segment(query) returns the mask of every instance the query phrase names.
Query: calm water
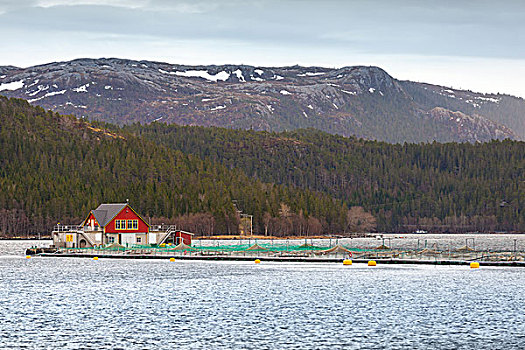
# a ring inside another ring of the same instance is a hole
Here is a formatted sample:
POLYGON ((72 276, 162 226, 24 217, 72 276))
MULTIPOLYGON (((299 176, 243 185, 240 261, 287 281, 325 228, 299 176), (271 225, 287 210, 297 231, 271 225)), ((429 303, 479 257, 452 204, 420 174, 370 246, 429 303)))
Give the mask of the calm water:
POLYGON ((348 267, 337 264, 298 264, 219 262, 112 260, 100 260, 57 258, 33 258, 26 261, 20 248, 27 246, 29 242, 0 242, 0 349, 174 349, 424 349, 525 349, 525 268, 482 268, 474 271, 467 267, 379 266, 373 268, 358 264, 348 267))

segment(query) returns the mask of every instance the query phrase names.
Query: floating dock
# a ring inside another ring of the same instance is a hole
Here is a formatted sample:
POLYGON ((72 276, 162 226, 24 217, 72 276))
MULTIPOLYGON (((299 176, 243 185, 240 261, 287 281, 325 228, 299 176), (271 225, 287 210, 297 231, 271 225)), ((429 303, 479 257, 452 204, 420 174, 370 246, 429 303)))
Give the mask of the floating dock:
POLYGON ((305 240, 304 244, 291 244, 287 241, 276 244, 272 241, 267 243, 257 242, 220 244, 219 241, 190 246, 181 241, 177 246, 170 243, 157 245, 138 245, 124 246, 115 244, 86 248, 72 248, 56 247, 44 248, 32 247, 26 250, 26 256, 107 259, 164 259, 187 260, 216 261, 246 261, 304 263, 341 263, 345 261, 349 266, 351 262, 360 263, 374 262, 380 264, 444 265, 467 265, 478 263, 482 266, 514 266, 525 267, 525 253, 521 251, 479 251, 465 245, 455 249, 440 250, 424 248, 404 249, 393 249, 383 244, 374 248, 344 246, 340 244, 326 246, 310 244, 305 240))
MULTIPOLYGON (((138 254, 107 254, 85 253, 57 253, 44 252, 33 255, 37 256, 49 258, 76 258, 121 259, 167 260, 173 258, 177 260, 212 261, 238 261, 253 262, 255 258, 263 262, 309 263, 342 263, 344 259, 335 257, 315 257, 267 256, 269 257, 255 255, 251 256, 219 255, 190 255, 168 254, 164 255, 138 254)), ((374 258, 378 265, 389 264, 412 265, 470 265, 472 261, 468 260, 428 260, 416 259, 374 258)), ((521 261, 478 261, 480 266, 519 267, 525 267, 525 262, 521 261)), ((351 261, 355 263, 367 263, 372 259, 362 259, 358 258, 351 261)))

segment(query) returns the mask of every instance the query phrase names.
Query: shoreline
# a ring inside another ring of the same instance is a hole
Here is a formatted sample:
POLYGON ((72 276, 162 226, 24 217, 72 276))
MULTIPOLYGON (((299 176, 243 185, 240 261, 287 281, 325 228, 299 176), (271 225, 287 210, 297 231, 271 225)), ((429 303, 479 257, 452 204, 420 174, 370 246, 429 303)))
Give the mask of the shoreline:
POLYGON ((399 238, 409 238, 413 236, 427 236, 429 237, 439 235, 447 235, 458 236, 467 235, 471 236, 486 235, 494 236, 509 235, 525 235, 525 232, 478 232, 456 233, 435 233, 429 232, 424 234, 411 232, 384 232, 372 233, 369 232, 365 233, 355 233, 344 235, 327 235, 305 236, 274 236, 254 235, 250 236, 230 235, 200 236, 192 238, 195 240, 247 240, 251 239, 270 240, 288 240, 321 239, 329 240, 330 239, 369 238, 396 236, 399 238))
MULTIPOLYGON (((284 240, 297 240, 324 239, 328 240, 332 239, 369 238, 385 237, 396 236, 401 239, 406 238, 410 238, 415 236, 432 237, 443 235, 444 236, 458 236, 467 235, 471 236, 486 235, 494 236, 495 237, 505 235, 521 235, 525 236, 525 232, 479 232, 457 233, 433 233, 429 232, 425 234, 410 232, 382 232, 374 233, 368 232, 366 233, 355 233, 344 235, 327 235, 305 236, 276 236, 254 235, 249 236, 239 235, 225 235, 203 236, 194 237, 193 240, 248 240, 252 239, 259 240, 275 240, 279 241, 284 240)), ((7 241, 12 240, 16 241, 45 240, 52 240, 51 235, 41 235, 39 236, 24 236, 26 237, 16 236, 12 237, 8 236, 0 236, 0 241, 7 241)))
POLYGON ((35 240, 39 241, 52 240, 52 237, 50 236, 41 236, 40 239, 37 235, 36 237, 0 237, 0 241, 35 241, 35 240))
POLYGON ((305 236, 276 236, 254 235, 249 236, 239 235, 224 235, 206 236, 202 236, 194 237, 193 240, 248 240, 252 239, 259 240, 292 240, 315 239, 324 239, 328 240, 331 239, 354 238, 372 238, 380 235, 384 235, 384 233, 356 233, 349 235, 333 235, 331 236, 327 235, 305 236))

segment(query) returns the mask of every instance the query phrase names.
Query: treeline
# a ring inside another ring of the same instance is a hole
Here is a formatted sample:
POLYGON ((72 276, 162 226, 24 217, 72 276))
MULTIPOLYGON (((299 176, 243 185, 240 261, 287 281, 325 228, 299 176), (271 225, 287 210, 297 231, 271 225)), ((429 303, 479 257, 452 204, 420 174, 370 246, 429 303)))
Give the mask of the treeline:
POLYGON ((422 227, 437 232, 502 231, 525 231, 525 143, 507 140, 473 144, 467 143, 392 144, 337 136, 310 129, 281 133, 272 133, 234 130, 218 128, 187 127, 155 123, 148 125, 133 125, 125 127, 125 131, 187 154, 191 154, 223 165, 231 169, 239 169, 248 175, 261 181, 317 191, 325 193, 344 202, 347 207, 362 206, 367 212, 371 212, 377 220, 377 229, 383 231, 411 231, 422 227))
MULTIPOLYGON (((335 232, 341 234, 346 232, 345 227, 339 227, 338 231, 326 231, 327 223, 323 218, 319 219, 312 215, 306 216, 302 209, 297 213, 293 212, 289 206, 281 202, 281 206, 275 216, 266 211, 263 215, 262 222, 258 223, 258 218, 255 218, 255 226, 252 228, 249 220, 239 224, 241 229, 247 235, 253 228, 253 233, 268 236, 313 236, 335 232)), ((216 222, 214 216, 208 213, 192 213, 172 218, 156 218, 153 224, 163 224, 168 223, 192 232, 200 236, 208 236, 214 234, 216 222)), ((348 232, 357 231, 365 228, 361 223, 356 228, 350 220, 349 212, 356 209, 352 209, 347 212, 346 224, 348 232)), ((374 229, 376 225, 372 224, 371 226, 367 226, 368 231, 374 229)))
POLYGON ((120 131, 112 132, 69 116, 61 116, 30 105, 24 100, 0 98, 0 234, 24 234, 49 231, 56 222, 78 224, 89 212, 103 202, 124 202, 127 198, 135 209, 153 223, 165 220, 180 223, 182 229, 200 224, 200 233, 212 234, 237 233, 239 228, 239 215, 233 203, 235 199, 238 208, 253 216, 253 230, 258 233, 265 231, 265 221, 269 217, 287 219, 281 212, 283 205, 290 208, 290 215, 300 215, 307 220, 317 220, 320 224, 319 233, 343 232, 346 228, 346 205, 340 200, 335 200, 328 194, 288 186, 262 182, 247 175, 240 169, 231 169, 210 159, 187 154, 120 131))

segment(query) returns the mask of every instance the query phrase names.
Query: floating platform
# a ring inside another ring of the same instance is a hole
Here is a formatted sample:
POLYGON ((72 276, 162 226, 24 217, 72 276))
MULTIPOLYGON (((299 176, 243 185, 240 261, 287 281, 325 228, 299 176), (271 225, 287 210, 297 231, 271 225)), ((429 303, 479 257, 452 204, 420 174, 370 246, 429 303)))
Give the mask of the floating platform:
MULTIPOLYGON (((158 255, 144 254, 103 254, 81 253, 68 253, 43 252, 32 255, 49 258, 88 258, 92 259, 96 257, 99 259, 135 259, 158 260, 168 260, 173 257, 176 260, 219 261, 240 261, 253 262, 256 258, 263 262, 278 262, 301 263, 342 263, 344 258, 316 257, 305 257, 271 256, 268 257, 255 255, 251 256, 219 255, 189 255, 167 254, 158 255)), ((416 265, 469 265, 473 261, 463 260, 435 260, 413 259, 380 258, 366 259, 358 259, 351 259, 355 263, 367 263, 371 260, 376 261, 378 265, 387 264, 416 265)), ((525 262, 521 261, 476 261, 482 266, 517 267, 525 267, 525 262)))

